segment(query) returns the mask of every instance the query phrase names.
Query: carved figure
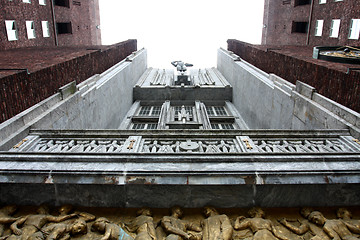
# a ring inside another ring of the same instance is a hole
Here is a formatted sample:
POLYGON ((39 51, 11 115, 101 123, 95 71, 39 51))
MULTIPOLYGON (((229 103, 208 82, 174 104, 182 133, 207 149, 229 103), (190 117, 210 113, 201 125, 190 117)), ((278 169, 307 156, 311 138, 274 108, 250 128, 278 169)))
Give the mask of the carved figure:
POLYGON ((255 240, 274 240, 278 239, 276 236, 276 232, 272 223, 270 219, 264 219, 265 215, 264 211, 260 208, 253 208, 249 210, 248 214, 249 214, 251 218, 246 218, 243 216, 238 217, 235 222, 234 225, 234 229, 239 230, 243 230, 249 228, 252 230, 253 234, 254 234, 252 239, 255 240))
POLYGON ((359 229, 360 229, 360 220, 356 220, 352 219, 352 215, 350 211, 348 209, 344 208, 339 208, 337 211, 337 217, 344 220, 343 221, 347 224, 350 224, 359 229))
MULTIPOLYGON (((96 217, 92 214, 84 212, 75 211, 76 216, 80 218, 86 222, 92 221, 95 220, 96 217)), ((61 206, 58 211, 59 212, 59 216, 63 216, 68 215, 73 212, 73 206, 68 204, 61 206)))
POLYGON ((17 218, 11 217, 15 212, 17 209, 18 208, 14 205, 9 205, 0 209, 0 237, 3 235, 5 226, 3 225, 5 224, 9 224, 14 222, 20 218, 17 218))
POLYGON ((171 209, 171 216, 164 216, 161 221, 161 224, 165 231, 169 234, 166 238, 166 240, 175 240, 188 239, 192 239, 197 238, 190 231, 188 234, 187 230, 192 230, 198 232, 202 230, 200 226, 196 226, 196 225, 190 222, 180 219, 182 217, 183 213, 182 209, 180 207, 176 206, 171 209))
POLYGON ((150 209, 146 208, 141 208, 137 213, 138 216, 133 220, 129 223, 125 225, 125 228, 130 232, 134 232, 137 234, 135 238, 135 240, 156 240, 156 235, 155 228, 152 216, 150 209))
POLYGON ((102 233, 105 235, 100 239, 103 240, 133 240, 133 238, 127 233, 122 229, 122 227, 114 223, 111 223, 108 219, 101 217, 96 220, 91 227, 92 231, 96 231, 97 232, 102 233))
MULTIPOLYGON (((95 216, 91 214, 83 212, 75 212, 76 216, 80 219, 72 220, 66 220, 59 223, 51 223, 41 229, 41 230, 46 237, 46 240, 53 240, 62 239, 60 240, 70 239, 71 236, 75 236, 82 235, 87 233, 87 226, 86 222, 94 220, 95 216)), ((73 205, 64 205, 59 208, 58 213, 59 211, 59 216, 64 216, 69 215, 69 213, 73 211, 73 205)))
POLYGON ((71 222, 73 223, 56 223, 45 227, 41 229, 41 231, 46 238, 43 239, 50 240, 66 240, 71 238, 71 236, 75 236, 82 235, 87 233, 87 225, 84 219, 77 219, 73 221, 71 222))
POLYGON ((307 207, 303 207, 300 212, 300 214, 305 218, 302 220, 291 220, 284 218, 277 220, 285 227, 298 235, 301 235, 303 239, 316 240, 322 240, 329 239, 327 235, 324 231, 308 221, 309 216, 313 210, 312 208, 307 207))
POLYGON ((41 205, 37 210, 37 214, 32 215, 28 215, 19 219, 12 224, 10 228, 15 234, 20 236, 20 240, 42 239, 42 233, 38 231, 48 222, 54 222, 58 223, 76 216, 76 214, 65 215, 56 217, 49 214, 47 206, 41 205), (19 226, 23 226, 20 231, 19 226))
POLYGON ((203 234, 203 240, 219 240, 217 239, 226 240, 230 240, 232 237, 233 229, 229 219, 226 215, 219 215, 215 208, 211 207, 205 207, 204 210, 204 214, 207 218, 202 222, 203 234))
POLYGON ((177 72, 178 70, 182 75, 185 71, 186 73, 187 68, 185 67, 189 67, 193 66, 193 64, 185 63, 182 61, 174 61, 170 63, 177 68, 177 72))
POLYGON ((318 225, 323 227, 324 230, 332 240, 353 240, 360 239, 354 236, 353 236, 351 232, 347 226, 342 220, 334 219, 330 220, 325 218, 322 214, 322 213, 317 211, 313 211, 309 216, 309 220, 314 223, 318 225))

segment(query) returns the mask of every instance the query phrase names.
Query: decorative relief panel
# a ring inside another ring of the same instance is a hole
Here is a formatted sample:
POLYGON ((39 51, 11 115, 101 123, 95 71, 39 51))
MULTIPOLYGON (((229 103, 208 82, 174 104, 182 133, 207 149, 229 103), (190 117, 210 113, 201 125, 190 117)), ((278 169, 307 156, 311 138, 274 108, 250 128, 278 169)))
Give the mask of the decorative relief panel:
POLYGON ((346 145, 342 142, 338 140, 255 140, 253 141, 256 146, 259 152, 264 152, 268 153, 271 152, 278 153, 276 152, 293 153, 325 153, 348 152, 354 152, 354 150, 346 145))
POLYGON ((210 153, 229 153, 227 152, 233 153, 240 152, 239 148, 236 145, 234 140, 217 140, 191 140, 175 141, 177 140, 171 141, 145 140, 142 148, 139 152, 158 153, 182 153, 186 152, 193 153, 197 152, 210 153))
POLYGON ((34 152, 67 152, 84 153, 89 152, 104 153, 108 153, 121 152, 124 144, 125 140, 54 140, 42 139, 32 148, 27 151, 34 152))
POLYGON ((62 152, 85 153, 183 153, 278 153, 299 154, 308 153, 312 154, 321 153, 351 153, 360 152, 360 144, 350 136, 344 136, 327 138, 310 138, 302 137, 296 138, 292 137, 291 139, 284 137, 284 139, 274 138, 260 138, 256 136, 236 136, 224 138, 217 136, 208 136, 194 135, 194 137, 167 137, 161 136, 157 137, 143 136, 130 136, 118 138, 82 138, 73 138, 71 139, 51 137, 42 138, 38 136, 30 135, 15 145, 10 151, 17 152, 50 152, 55 153, 62 152))

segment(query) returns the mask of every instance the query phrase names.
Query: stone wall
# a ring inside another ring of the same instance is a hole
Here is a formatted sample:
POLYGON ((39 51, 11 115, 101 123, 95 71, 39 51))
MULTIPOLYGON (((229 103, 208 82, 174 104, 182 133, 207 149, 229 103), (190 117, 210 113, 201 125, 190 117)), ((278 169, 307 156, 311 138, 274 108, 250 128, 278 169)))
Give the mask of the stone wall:
POLYGON ((4 121, 47 98, 57 92, 59 88, 73 81, 79 83, 92 76, 103 72, 117 63, 124 59, 133 52, 137 50, 137 44, 136 40, 129 40, 108 47, 92 51, 81 56, 36 71, 29 74, 25 71, 5 77, 0 79, 0 97, 1 101, 0 110, 0 122, 4 121))
POLYGON ((218 53, 218 69, 231 84, 234 92, 233 97, 233 103, 250 129, 291 129, 302 130, 325 129, 346 129, 350 130, 351 135, 356 138, 360 138, 360 114, 329 99, 316 92, 316 89, 300 81, 296 81, 295 85, 274 74, 269 74, 257 68, 230 52, 220 49, 218 53))
POLYGON ((228 40, 228 50, 233 52, 245 60, 268 73, 273 73, 281 77, 294 84, 299 80, 317 89, 320 94, 356 111, 360 113, 360 72, 356 71, 352 71, 348 74, 344 71, 340 71, 336 69, 329 64, 325 65, 315 64, 314 61, 321 62, 318 60, 307 61, 296 57, 291 56, 286 53, 277 52, 276 50, 272 51, 268 51, 263 48, 236 40, 228 40))

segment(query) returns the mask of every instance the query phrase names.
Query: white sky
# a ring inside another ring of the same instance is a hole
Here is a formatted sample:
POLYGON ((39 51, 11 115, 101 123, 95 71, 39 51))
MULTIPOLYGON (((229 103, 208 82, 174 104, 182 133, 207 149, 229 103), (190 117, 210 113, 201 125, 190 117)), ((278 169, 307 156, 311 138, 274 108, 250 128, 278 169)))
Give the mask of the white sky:
POLYGON ((106 45, 115 43, 129 39, 138 39, 138 49, 145 47, 148 52, 148 66, 159 68, 172 68, 171 61, 178 60, 194 64, 194 68, 215 67, 217 50, 219 47, 227 48, 227 39, 236 39, 255 44, 260 44, 262 31, 264 0, 182 0, 178 1, 168 0, 100 0, 100 16, 102 36, 102 43, 106 45))

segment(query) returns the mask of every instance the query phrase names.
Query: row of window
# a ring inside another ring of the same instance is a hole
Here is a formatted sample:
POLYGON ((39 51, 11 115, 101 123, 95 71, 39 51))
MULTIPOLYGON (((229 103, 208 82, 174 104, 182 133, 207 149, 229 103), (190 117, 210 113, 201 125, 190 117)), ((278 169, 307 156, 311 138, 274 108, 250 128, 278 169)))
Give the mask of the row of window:
MULTIPOLYGON (((38 3, 39 1, 39 5, 46 5, 46 0, 39 0, 38 3)), ((22 0, 22 2, 27 3, 31 3, 31 0, 22 0)), ((13 0, 8 0, 11 1, 13 0)))
MULTIPOLYGON (((311 4, 311 0, 295 0, 294 5, 295 6, 307 5, 311 4)), ((292 3, 291 2, 291 0, 283 0, 283 5, 288 4, 292 3)), ((324 4, 328 1, 326 0, 319 0, 319 4, 324 4)), ((344 0, 332 0, 335 2, 339 2, 344 0)))
MULTIPOLYGON (((328 0, 319 0, 319 4, 325 4, 327 1, 328 0)), ((340 2, 344 0, 342 0, 334 0, 334 2, 340 2)))
MULTIPOLYGON (((13 41, 18 40, 18 30, 17 25, 15 20, 5 20, 5 24, 8 38, 9 41, 13 41)), ((26 26, 27 34, 28 39, 32 39, 36 38, 35 27, 34 21, 25 21, 26 26)), ((49 25, 48 21, 41 21, 41 22, 43 37, 50 37, 50 34, 49 25)))
MULTIPOLYGON (((54 4, 57 6, 68 7, 68 8, 70 7, 70 3, 69 0, 54 0, 54 4)), ((40 6, 41 5, 46 5, 46 0, 38 0, 40 6)), ((79 1, 73 1, 73 4, 79 6, 81 6, 81 2, 79 1)), ((30 3, 33 1, 31 0, 22 0, 22 2, 26 3, 30 3)), ((8 1, 12 1, 14 0, 10 0, 8 1)))
MULTIPOLYGON (((359 39, 360 29, 360 19, 352 19, 350 23, 348 38, 349 39, 357 40, 359 39)), ((329 36, 332 38, 338 38, 339 34, 340 24, 341 20, 339 19, 334 19, 331 21, 330 32, 329 36)), ((315 31, 315 36, 322 36, 324 21, 325 20, 316 20, 315 31)))
MULTIPOLYGON (((142 106, 138 114, 140 116, 159 116, 161 111, 161 106, 142 106)), ((227 116, 228 114, 223 106, 207 106, 206 109, 208 115, 211 116, 227 116)), ((191 117, 193 113, 193 111, 192 106, 185 106, 185 110, 191 117)), ((174 106, 175 115, 178 115, 181 111, 182 107, 180 106, 174 106)))
MULTIPOLYGON (((145 130, 143 129, 152 130, 157 129, 158 124, 156 123, 133 123, 131 129, 138 130, 145 130)), ((212 123, 211 126, 212 129, 219 129, 228 130, 235 129, 234 125, 230 123, 212 123)))
MULTIPOLYGON (((5 24, 8 38, 9 41, 13 41, 18 40, 18 31, 17 24, 15 20, 5 20, 5 24)), ((71 22, 67 22, 63 23, 59 22, 61 23, 56 23, 56 28, 57 34, 67 34, 72 33, 72 29, 71 22)), ((27 33, 27 37, 28 39, 32 39, 36 38, 35 25, 34 21, 25 21, 27 33)), ((44 37, 50 37, 49 21, 41 21, 42 31, 43 38, 44 37)))

